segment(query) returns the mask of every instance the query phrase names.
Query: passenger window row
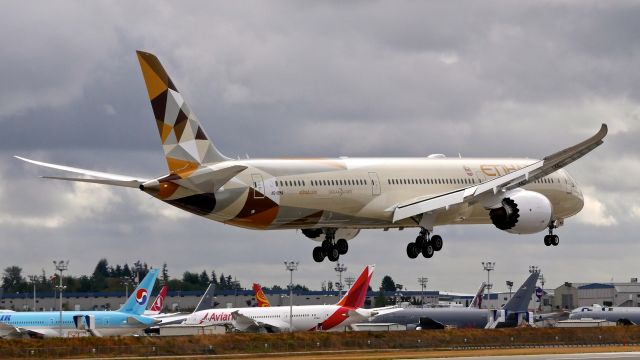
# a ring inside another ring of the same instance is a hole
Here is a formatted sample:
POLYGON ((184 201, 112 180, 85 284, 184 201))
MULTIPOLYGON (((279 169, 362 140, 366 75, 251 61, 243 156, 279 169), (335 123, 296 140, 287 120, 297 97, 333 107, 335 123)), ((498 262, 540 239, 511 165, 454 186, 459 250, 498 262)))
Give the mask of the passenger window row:
MULTIPOLYGON (((352 186, 367 185, 369 181, 362 179, 347 179, 345 180, 310 180, 311 186, 352 186)), ((279 187, 285 187, 306 186, 306 182, 303 180, 276 180, 275 185, 279 187)))
POLYGON ((471 178, 413 178, 409 179, 405 178, 401 178, 397 179, 388 179, 388 185, 423 185, 430 184, 428 185, 441 184, 457 184, 461 185, 466 184, 474 184, 475 180, 471 178))

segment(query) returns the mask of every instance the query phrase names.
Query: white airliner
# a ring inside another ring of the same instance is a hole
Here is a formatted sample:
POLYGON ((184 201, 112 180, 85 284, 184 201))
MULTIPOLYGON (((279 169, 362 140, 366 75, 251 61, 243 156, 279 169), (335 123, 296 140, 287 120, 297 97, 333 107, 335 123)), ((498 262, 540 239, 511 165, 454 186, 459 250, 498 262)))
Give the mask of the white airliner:
MULTIPOLYGON (((336 305, 313 305, 295 306, 291 308, 287 306, 212 309, 197 311, 191 314, 182 325, 199 325, 203 326, 216 325, 228 325, 240 331, 259 331, 276 332, 322 330, 343 330, 351 324, 362 322, 379 313, 379 309, 362 309, 366 297, 368 288, 375 267, 371 265, 366 267, 343 298, 336 305)), ((386 308, 382 311, 393 311, 386 308)))
POLYGON ((361 229, 418 228, 420 233, 406 248, 408 257, 415 258, 421 253, 428 259, 443 247, 443 237, 433 234, 433 227, 452 224, 492 224, 501 230, 516 234, 529 234, 549 230, 543 241, 547 246, 559 244, 559 237, 552 232, 583 208, 583 197, 573 178, 563 168, 602 144, 608 128, 604 123, 597 134, 582 142, 538 160, 517 158, 447 158, 442 155, 412 158, 373 158, 257 159, 233 160, 221 154, 215 146, 157 58, 149 53, 138 51, 138 57, 148 92, 169 170, 168 174, 152 179, 105 173, 19 158, 34 164, 85 175, 81 178, 45 176, 54 179, 78 181, 137 188, 167 203, 189 212, 223 223, 251 229, 301 229, 304 236, 322 243, 313 249, 313 260, 320 262, 326 257, 333 262, 348 251, 348 240, 354 238, 361 229))

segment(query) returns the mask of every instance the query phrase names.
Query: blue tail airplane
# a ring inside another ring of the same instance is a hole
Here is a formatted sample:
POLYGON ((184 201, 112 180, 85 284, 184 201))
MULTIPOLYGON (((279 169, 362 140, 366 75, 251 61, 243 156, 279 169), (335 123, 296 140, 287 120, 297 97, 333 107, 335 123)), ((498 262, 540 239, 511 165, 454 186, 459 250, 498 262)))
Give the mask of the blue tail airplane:
POLYGON ((62 311, 62 325, 60 321, 60 312, 22 312, 0 313, 0 337, 67 337, 91 335, 96 336, 115 336, 131 334, 146 328, 156 323, 155 319, 143 315, 149 301, 159 270, 152 268, 121 308, 116 311, 62 311))

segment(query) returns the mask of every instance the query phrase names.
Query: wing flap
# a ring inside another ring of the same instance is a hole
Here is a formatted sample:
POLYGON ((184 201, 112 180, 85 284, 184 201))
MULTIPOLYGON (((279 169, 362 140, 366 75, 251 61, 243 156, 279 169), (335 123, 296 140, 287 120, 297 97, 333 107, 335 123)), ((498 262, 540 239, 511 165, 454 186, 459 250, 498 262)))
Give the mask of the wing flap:
POLYGON ((428 197, 418 197, 396 205, 393 216, 393 222, 414 216, 459 204, 465 202, 472 202, 487 194, 491 195, 503 190, 508 190, 526 185, 552 173, 570 164, 579 159, 603 143, 603 139, 608 131, 607 124, 602 124, 600 130, 590 138, 570 147, 548 156, 523 168, 471 187, 466 187, 450 192, 428 197))

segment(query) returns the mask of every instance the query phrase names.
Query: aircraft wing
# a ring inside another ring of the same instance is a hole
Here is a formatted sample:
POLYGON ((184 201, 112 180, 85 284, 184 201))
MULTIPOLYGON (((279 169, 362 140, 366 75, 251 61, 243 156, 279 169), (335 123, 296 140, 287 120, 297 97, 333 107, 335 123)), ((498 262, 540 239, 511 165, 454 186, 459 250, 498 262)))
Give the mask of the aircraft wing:
POLYGON ((84 169, 49 163, 41 162, 17 156, 13 156, 16 158, 26 162, 41 166, 81 174, 92 178, 77 178, 67 177, 43 176, 43 178, 62 180, 81 182, 85 182, 119 186, 137 188, 142 184, 148 181, 147 179, 137 178, 122 175, 100 172, 84 169))
POLYGON ((269 319, 265 321, 257 321, 249 317, 242 314, 240 310, 236 310, 231 314, 233 318, 233 326, 237 329, 241 331, 256 331, 260 328, 268 329, 274 332, 281 332, 289 329, 289 324, 277 319, 269 319))
POLYGON ((503 190, 509 190, 523 186, 554 172, 566 166, 579 159, 603 143, 603 139, 608 131, 607 124, 602 124, 600 130, 593 136, 575 145, 550 155, 521 169, 479 184, 459 189, 454 191, 433 196, 418 197, 396 205, 393 215, 393 222, 421 214, 456 205, 480 200, 482 196, 494 195, 503 190))
POLYGON ((6 337, 10 336, 14 334, 19 334, 27 330, 25 329, 21 329, 8 324, 3 322, 0 322, 0 337, 6 337))

